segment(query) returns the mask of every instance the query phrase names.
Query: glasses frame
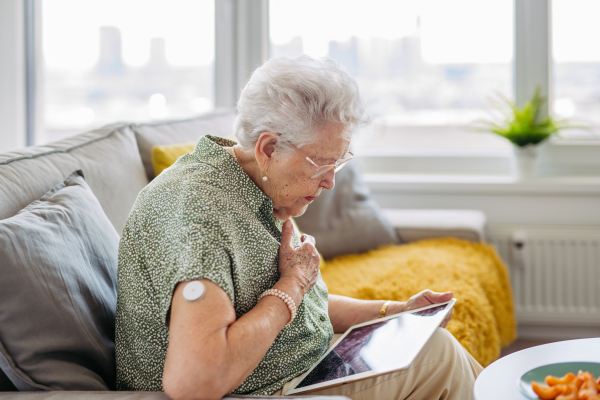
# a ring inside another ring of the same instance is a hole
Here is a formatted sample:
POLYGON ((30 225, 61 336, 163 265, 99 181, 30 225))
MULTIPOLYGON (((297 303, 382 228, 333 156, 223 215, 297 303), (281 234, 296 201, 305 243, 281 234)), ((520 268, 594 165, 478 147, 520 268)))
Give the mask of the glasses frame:
MULTIPOLYGON (((354 156, 353 152, 348 152, 349 156, 345 158, 339 160, 334 164, 320 166, 307 156, 298 148, 290 142, 286 140, 285 142, 289 145, 295 150, 304 156, 309 163, 316 168, 316 172, 311 175, 311 179, 316 179, 320 177, 328 172, 333 169, 335 174, 345 166, 354 156)), ((280 135, 282 134, 278 133, 280 135)))

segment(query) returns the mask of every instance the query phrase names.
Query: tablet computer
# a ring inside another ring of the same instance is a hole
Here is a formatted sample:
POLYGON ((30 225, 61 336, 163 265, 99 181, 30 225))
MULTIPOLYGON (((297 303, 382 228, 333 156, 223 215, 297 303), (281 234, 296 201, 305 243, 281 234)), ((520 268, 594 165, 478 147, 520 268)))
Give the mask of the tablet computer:
POLYGON ((455 298, 450 301, 412 310, 367 322, 350 327, 327 351, 284 395, 289 395, 308 392, 316 390, 340 385, 408 368, 450 311, 456 302, 455 298))

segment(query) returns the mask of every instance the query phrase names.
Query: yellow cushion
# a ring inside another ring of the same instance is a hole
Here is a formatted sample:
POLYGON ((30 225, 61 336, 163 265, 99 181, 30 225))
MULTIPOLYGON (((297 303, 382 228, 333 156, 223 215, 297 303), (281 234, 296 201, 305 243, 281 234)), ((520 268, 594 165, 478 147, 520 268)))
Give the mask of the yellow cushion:
MULTIPOLYGON (((190 143, 185 143, 165 145, 158 145, 153 147, 152 152, 152 162, 155 173, 157 177, 162 171, 175 163, 179 157, 193 151, 197 142, 188 142, 190 143)), ((225 139, 236 141, 235 136, 227 136, 225 139)))
POLYGON ((196 142, 192 142, 188 143, 168 145, 154 146, 152 150, 152 162, 156 176, 158 176, 162 171, 175 163, 179 157, 188 153, 192 152, 195 146, 196 142))
POLYGON ((412 295, 426 289, 442 292, 453 291, 457 300, 448 329, 465 348, 485 367, 499 357, 501 347, 509 345, 516 337, 516 324, 508 271, 492 246, 449 238, 427 240, 399 246, 388 246, 363 254, 343 256, 327 261, 327 268, 322 271, 323 278, 331 293, 362 299, 386 299, 405 301, 412 295))

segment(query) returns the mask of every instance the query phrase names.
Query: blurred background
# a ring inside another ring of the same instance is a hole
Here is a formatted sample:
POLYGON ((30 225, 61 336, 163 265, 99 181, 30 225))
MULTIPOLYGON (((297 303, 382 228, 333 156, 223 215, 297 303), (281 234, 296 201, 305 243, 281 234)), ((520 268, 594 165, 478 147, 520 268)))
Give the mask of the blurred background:
MULTIPOLYGON (((296 57, 303 54, 336 59, 357 79, 374 118, 373 135, 359 143, 359 147, 379 149, 459 149, 510 150, 510 144, 495 135, 475 132, 468 127, 473 121, 487 117, 492 107, 490 97, 497 92, 514 100, 514 0, 424 0, 418 1, 380 0, 376 1, 348 0, 271 0, 268 4, 269 57, 296 57)), ((35 144, 41 144, 91 128, 118 121, 142 121, 189 117, 212 110, 215 106, 215 0, 144 1, 140 0, 40 0, 41 15, 39 19, 42 79, 37 88, 41 101, 35 144)), ((600 48, 594 41, 600 34, 600 26, 593 19, 600 11, 600 3, 593 0, 553 0, 551 9, 552 63, 553 68, 551 110, 556 116, 578 119, 600 125, 600 48)), ((596 137, 593 130, 570 132, 573 137, 596 137)))

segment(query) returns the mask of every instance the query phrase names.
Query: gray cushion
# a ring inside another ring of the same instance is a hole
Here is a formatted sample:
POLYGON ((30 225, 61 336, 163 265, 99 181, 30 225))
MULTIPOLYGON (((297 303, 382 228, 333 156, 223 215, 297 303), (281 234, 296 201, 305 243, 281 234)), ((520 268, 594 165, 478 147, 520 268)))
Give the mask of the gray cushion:
POLYGON ((202 136, 208 134, 220 137, 227 137, 233 135, 233 125, 236 115, 233 109, 223 109, 198 117, 184 120, 132 125, 132 129, 134 130, 142 161, 149 180, 153 179, 155 175, 151 157, 152 153, 152 148, 157 145, 163 145, 195 142, 202 136))
POLYGON ((38 200, 30 204, 13 217, 0 221, 0 332, 0 367, 19 390, 107 390, 115 387, 114 326, 117 291, 117 255, 119 236, 78 170, 38 200))
POLYGON ((386 244, 398 244, 398 238, 394 227, 386 220, 377 204, 371 197, 370 190, 362 178, 358 163, 352 162, 336 174, 334 190, 328 191, 323 191, 320 195, 307 209, 304 215, 295 219, 302 231, 315 237, 317 248, 326 259, 341 255, 365 252, 386 244))
POLYGON ((23 208, 63 181, 64 177, 76 170, 85 171, 87 181, 116 230, 120 233, 139 192, 148 182, 139 154, 134 133, 128 125, 119 124, 102 128, 43 146, 29 147, 18 151, 0 154, 0 219, 11 217, 23 208))

